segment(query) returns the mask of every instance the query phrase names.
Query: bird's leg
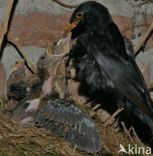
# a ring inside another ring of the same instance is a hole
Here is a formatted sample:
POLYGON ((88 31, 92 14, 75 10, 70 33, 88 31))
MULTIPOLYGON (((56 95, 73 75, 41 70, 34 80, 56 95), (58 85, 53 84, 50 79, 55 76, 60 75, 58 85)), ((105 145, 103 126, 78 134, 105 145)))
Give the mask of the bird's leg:
POLYGON ((124 108, 122 107, 120 108, 118 108, 111 116, 106 122, 105 120, 104 126, 106 127, 110 125, 112 125, 115 120, 115 118, 118 114, 124 110, 124 108))

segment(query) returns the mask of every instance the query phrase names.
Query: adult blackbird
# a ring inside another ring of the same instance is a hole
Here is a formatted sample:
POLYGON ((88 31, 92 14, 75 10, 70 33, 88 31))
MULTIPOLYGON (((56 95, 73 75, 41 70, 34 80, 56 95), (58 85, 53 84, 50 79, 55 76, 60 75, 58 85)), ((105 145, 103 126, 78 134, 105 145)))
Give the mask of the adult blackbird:
POLYGON ((124 39, 119 30, 117 26, 113 21, 106 7, 97 2, 89 1, 81 4, 75 9, 71 17, 70 22, 65 31, 65 35, 72 31, 72 39, 76 39, 76 44, 72 48, 70 52, 69 61, 72 63, 76 70, 76 79, 81 82, 81 88, 85 94, 93 99, 105 99, 111 101, 112 106, 119 106, 123 107, 127 113, 135 116, 142 121, 151 128, 152 133, 153 131, 153 105, 148 93, 146 85, 143 77, 135 61, 130 49, 126 50, 125 45, 124 39))

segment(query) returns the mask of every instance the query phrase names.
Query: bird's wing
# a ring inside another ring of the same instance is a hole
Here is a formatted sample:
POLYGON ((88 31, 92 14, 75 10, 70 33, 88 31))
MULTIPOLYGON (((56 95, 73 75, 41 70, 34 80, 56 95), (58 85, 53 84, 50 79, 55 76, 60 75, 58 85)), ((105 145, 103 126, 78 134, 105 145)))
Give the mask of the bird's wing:
MULTIPOLYGON (((106 38, 101 38, 101 43, 99 44, 95 43, 89 44, 93 46, 90 46, 92 47, 87 49, 87 53, 91 53, 99 67, 99 70, 105 74, 109 80, 113 81, 112 82, 119 91, 120 95, 126 97, 127 100, 133 104, 138 108, 139 108, 144 112, 152 117, 152 114, 150 110, 153 110, 152 106, 153 106, 147 93, 147 89, 146 89, 144 84, 145 84, 144 80, 135 62, 130 59, 128 60, 116 55, 113 55, 113 53, 118 53, 114 47, 112 47, 110 41, 106 38), (92 53, 88 51, 90 50, 88 49, 92 50, 92 53)), ((94 42, 99 42, 95 40, 94 42)))
POLYGON ((64 137, 64 139, 76 146, 80 149, 90 153, 92 153, 100 151, 101 147, 100 141, 100 137, 98 132, 93 121, 83 113, 82 114, 81 110, 74 105, 73 102, 67 102, 69 101, 64 102, 64 100, 51 100, 51 99, 45 103, 43 107, 36 115, 35 122, 41 126, 46 128, 50 130, 59 136, 64 137))

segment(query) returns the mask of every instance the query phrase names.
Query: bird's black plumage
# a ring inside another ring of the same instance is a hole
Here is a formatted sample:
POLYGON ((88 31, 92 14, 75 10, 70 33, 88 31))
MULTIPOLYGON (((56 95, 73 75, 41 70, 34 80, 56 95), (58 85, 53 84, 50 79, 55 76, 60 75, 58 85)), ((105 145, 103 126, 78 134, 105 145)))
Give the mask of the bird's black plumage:
POLYGON ((148 93, 146 85, 143 77, 134 59, 134 55, 132 53, 132 48, 128 47, 129 45, 124 42, 124 39, 119 31, 118 27, 116 25, 113 21, 108 11, 102 4, 96 2, 88 1, 90 2, 85 2, 78 6, 78 7, 74 12, 70 20, 71 25, 75 21, 79 21, 75 28, 72 29, 72 38, 77 40, 75 46, 71 49, 69 61, 72 61, 76 69, 77 74, 76 79, 80 81, 82 88, 84 88, 87 95, 91 97, 101 98, 112 99, 112 104, 122 105, 128 113, 134 115, 141 120, 150 127, 153 132, 153 105, 148 93), (79 14, 83 16, 79 17, 79 14))
POLYGON ((52 95, 51 97, 45 97, 43 101, 41 102, 44 103, 41 108, 36 115, 34 121, 39 125, 50 130, 57 135, 64 138, 67 141, 74 145, 81 150, 85 151, 89 153, 95 153, 100 151, 101 149, 100 135, 99 134, 93 121, 78 108, 76 106, 74 102, 69 100, 61 99, 52 95))

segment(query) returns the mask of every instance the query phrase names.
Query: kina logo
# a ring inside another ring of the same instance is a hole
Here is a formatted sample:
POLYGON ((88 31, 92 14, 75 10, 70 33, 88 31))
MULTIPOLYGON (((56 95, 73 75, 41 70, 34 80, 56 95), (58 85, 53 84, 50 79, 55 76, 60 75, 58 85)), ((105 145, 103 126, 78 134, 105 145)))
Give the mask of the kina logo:
POLYGON ((127 148, 126 148, 121 144, 119 145, 119 149, 118 153, 123 154, 123 153, 126 154, 133 155, 137 154, 142 155, 148 155, 152 154, 152 151, 150 147, 143 147, 139 146, 136 144, 130 145, 132 144, 128 144, 127 148))

